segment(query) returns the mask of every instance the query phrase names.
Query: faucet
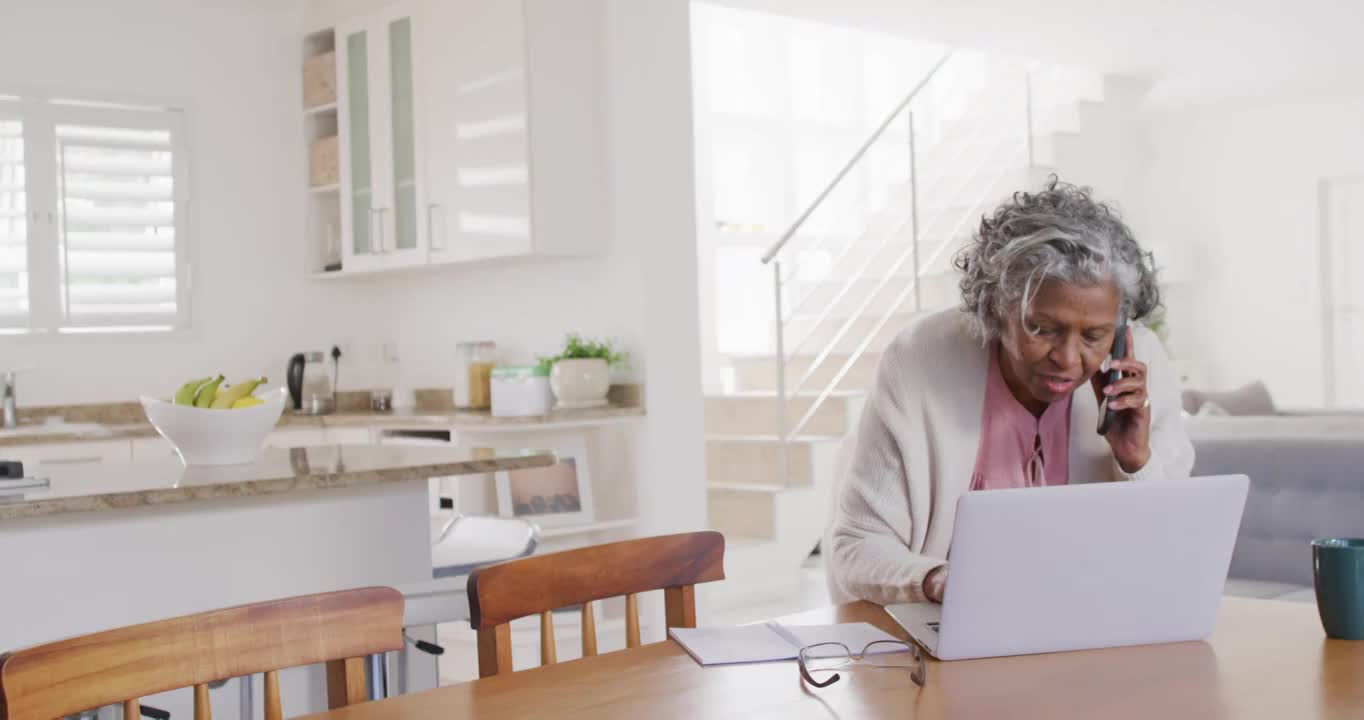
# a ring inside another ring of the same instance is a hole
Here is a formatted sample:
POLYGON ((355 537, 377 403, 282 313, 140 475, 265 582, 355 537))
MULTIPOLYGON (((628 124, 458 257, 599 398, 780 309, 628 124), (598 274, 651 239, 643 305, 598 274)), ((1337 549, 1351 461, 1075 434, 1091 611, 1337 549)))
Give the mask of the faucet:
POLYGON ((0 401, 3 405, 3 416, 2 427, 7 428, 17 427, 16 387, 17 373, 11 369, 6 371, 0 371, 0 401))

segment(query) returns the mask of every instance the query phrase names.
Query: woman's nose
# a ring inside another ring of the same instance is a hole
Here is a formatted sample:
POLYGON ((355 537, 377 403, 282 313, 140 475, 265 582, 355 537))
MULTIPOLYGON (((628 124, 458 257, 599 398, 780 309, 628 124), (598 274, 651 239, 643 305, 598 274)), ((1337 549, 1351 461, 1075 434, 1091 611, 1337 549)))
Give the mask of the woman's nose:
POLYGON ((1078 339, 1068 337, 1059 341, 1051 350, 1050 359, 1057 367, 1067 369, 1074 367, 1080 363, 1080 345, 1078 339))

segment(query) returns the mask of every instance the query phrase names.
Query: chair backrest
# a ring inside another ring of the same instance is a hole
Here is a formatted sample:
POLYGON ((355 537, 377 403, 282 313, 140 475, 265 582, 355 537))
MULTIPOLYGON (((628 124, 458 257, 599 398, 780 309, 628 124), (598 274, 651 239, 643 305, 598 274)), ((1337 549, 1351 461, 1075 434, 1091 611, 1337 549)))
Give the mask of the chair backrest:
POLYGON ((49 720, 120 702, 126 718, 138 718, 138 698, 172 689, 194 687, 195 720, 210 719, 208 682, 263 672, 266 720, 281 718, 277 670, 326 661, 329 705, 334 708, 366 700, 364 656, 402 649, 403 596, 392 588, 373 587, 245 605, 100 632, 0 655, 0 720, 49 720))
POLYGON ((525 558, 479 568, 469 575, 468 590, 472 627, 477 631, 480 678, 512 671, 510 621, 535 614, 541 616, 541 665, 557 662, 551 611, 560 608, 581 605, 583 657, 596 655, 594 601, 620 596, 626 597, 626 647, 640 645, 637 593, 664 589, 667 627, 696 627, 694 584, 723 580, 724 537, 718 532, 706 531, 638 539, 525 558))

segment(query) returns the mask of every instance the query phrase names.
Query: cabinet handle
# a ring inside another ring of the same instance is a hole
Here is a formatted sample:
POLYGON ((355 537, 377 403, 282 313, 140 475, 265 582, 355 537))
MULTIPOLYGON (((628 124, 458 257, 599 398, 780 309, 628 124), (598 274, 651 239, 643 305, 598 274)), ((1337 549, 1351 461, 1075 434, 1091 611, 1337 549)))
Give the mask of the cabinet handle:
POLYGON ((379 225, 378 246, 380 254, 387 254, 390 252, 387 246, 386 239, 386 228, 385 215, 388 211, 388 208, 378 208, 374 211, 379 215, 379 225))
POLYGON ((39 461, 39 465, 74 464, 80 464, 100 462, 105 459, 100 456, 88 456, 84 457, 60 458, 45 459, 39 461))
POLYGON ((381 254, 382 248, 377 245, 378 241, 379 235, 376 231, 375 219, 378 214, 378 209, 372 208, 369 211, 369 222, 370 240, 369 247, 365 254, 374 255, 381 254))
POLYGON ((444 231, 445 227, 445 209, 443 205, 439 204, 429 204, 427 210, 427 228, 430 239, 430 248, 433 250, 445 250, 446 247, 444 231), (439 208, 442 219, 441 226, 442 230, 441 234, 436 232, 433 217, 433 211, 439 208), (437 244, 437 239, 441 241, 437 244))

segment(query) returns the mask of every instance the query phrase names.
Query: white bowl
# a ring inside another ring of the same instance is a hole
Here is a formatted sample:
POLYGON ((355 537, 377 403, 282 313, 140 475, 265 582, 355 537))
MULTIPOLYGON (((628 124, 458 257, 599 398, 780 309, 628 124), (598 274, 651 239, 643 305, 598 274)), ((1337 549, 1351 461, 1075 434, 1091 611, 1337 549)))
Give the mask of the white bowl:
POLYGON ((282 413, 287 396, 284 387, 256 394, 263 401, 260 405, 237 409, 208 409, 177 405, 169 401, 143 396, 141 402, 148 419, 158 432, 172 444, 185 465, 229 465, 253 462, 266 438, 275 427, 282 413))

